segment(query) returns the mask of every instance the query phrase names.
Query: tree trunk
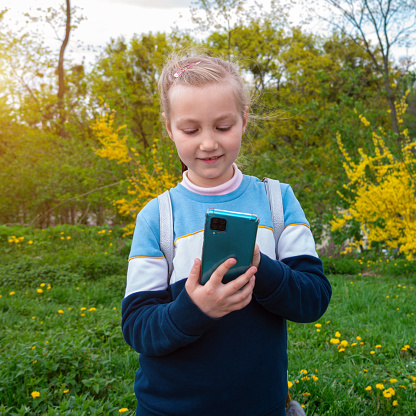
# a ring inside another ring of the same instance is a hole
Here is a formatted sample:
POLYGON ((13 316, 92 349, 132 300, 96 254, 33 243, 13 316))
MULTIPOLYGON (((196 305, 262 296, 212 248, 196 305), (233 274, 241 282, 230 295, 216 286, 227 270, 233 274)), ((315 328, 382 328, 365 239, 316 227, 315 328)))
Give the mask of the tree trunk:
POLYGON ((64 123, 65 117, 64 100, 65 88, 64 65, 64 53, 66 48, 69 41, 70 32, 71 28, 71 11, 70 0, 66 0, 66 28, 65 37, 62 43, 60 50, 58 66, 58 100, 59 130, 59 134, 63 137, 65 136, 64 123))

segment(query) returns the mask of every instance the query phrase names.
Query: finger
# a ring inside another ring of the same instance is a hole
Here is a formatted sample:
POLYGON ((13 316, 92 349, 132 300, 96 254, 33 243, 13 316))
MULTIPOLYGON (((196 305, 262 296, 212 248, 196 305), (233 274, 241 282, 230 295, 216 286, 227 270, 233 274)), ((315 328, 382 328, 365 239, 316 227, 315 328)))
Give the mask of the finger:
POLYGON ((235 293, 229 297, 229 304, 232 310, 237 310, 241 309, 249 304, 252 298, 253 291, 255 282, 255 276, 253 276, 247 284, 240 290, 235 293))
POLYGON ((227 271, 231 269, 231 267, 235 265, 237 260, 233 258, 229 258, 231 259, 228 259, 219 266, 213 273, 208 281, 209 282, 214 285, 218 285, 222 283, 222 280, 227 271))
POLYGON ((253 254, 252 265, 258 268, 259 267, 260 259, 260 250, 258 244, 255 244, 255 246, 253 254))
POLYGON ((188 288, 192 291, 196 289, 196 288, 199 284, 200 281, 201 263, 200 259, 195 259, 187 280, 186 284, 188 288))
POLYGON ((232 292, 236 292, 243 288, 247 284, 257 271, 257 267, 251 266, 246 272, 234 280, 226 284, 228 291, 229 289, 232 294, 232 292))

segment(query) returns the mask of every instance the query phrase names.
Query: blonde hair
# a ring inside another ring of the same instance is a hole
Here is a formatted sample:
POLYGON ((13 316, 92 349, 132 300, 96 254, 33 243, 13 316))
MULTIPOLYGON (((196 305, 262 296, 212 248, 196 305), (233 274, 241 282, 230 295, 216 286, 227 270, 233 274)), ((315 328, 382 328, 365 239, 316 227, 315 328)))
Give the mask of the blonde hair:
POLYGON ((219 58, 212 57, 200 54, 182 58, 171 56, 162 71, 158 84, 161 106, 167 120, 170 120, 170 109, 169 92, 173 85, 183 85, 201 87, 211 84, 218 83, 224 83, 231 87, 241 111, 242 119, 246 118, 247 109, 250 105, 251 99, 248 91, 236 65, 228 61, 223 60, 219 58))

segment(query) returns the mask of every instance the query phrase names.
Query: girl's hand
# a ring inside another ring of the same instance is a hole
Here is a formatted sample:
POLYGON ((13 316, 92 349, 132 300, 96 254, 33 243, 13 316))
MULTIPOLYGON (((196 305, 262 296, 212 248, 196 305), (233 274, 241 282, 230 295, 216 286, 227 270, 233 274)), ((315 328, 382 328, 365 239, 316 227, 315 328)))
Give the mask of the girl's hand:
POLYGON ((254 266, 258 269, 260 264, 260 259, 261 259, 259 246, 256 244, 255 243, 255 248, 253 253, 253 257, 252 264, 254 266))
POLYGON ((227 284, 223 284, 222 280, 227 271, 236 263, 236 259, 228 259, 217 268, 205 285, 200 285, 201 260, 195 259, 194 264, 184 287, 192 301, 207 315, 213 318, 220 318, 228 314, 233 311, 240 310, 250 303, 255 282, 256 267, 250 267, 247 272, 227 284))

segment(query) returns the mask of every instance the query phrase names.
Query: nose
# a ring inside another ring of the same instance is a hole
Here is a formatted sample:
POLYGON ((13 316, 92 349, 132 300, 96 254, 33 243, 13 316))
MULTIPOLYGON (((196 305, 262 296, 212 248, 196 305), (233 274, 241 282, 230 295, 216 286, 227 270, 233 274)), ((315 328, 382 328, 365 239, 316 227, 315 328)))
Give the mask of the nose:
POLYGON ((213 151, 218 149, 218 143, 216 140, 214 133, 210 132, 206 132, 203 136, 200 145, 200 150, 208 152, 213 151))

